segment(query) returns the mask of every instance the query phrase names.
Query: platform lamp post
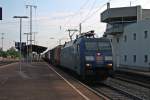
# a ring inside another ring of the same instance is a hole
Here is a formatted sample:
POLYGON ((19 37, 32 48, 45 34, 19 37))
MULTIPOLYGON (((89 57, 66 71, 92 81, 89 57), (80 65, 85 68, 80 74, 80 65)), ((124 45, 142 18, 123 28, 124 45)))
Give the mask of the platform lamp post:
POLYGON ((20 48, 19 46, 20 50, 20 62, 19 67, 20 65, 19 70, 21 73, 21 55, 22 45, 21 41, 22 43, 21 39, 22 29, 22 19, 25 18, 29 18, 26 16, 15 16, 12 18, 19 18, 20 20, 20 48))
POLYGON ((1 36, 2 42, 2 52, 3 50, 3 46, 4 34, 6 33, 1 33, 2 37, 1 36))

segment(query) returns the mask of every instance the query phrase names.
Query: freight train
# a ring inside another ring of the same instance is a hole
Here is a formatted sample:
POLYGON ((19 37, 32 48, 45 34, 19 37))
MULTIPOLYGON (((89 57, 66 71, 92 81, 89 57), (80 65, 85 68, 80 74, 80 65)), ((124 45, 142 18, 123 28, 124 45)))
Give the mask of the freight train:
POLYGON ((90 32, 83 33, 79 36, 74 40, 67 42, 63 45, 59 45, 45 53, 45 56, 51 64, 60 66, 76 73, 81 79, 85 80, 89 79, 104 80, 109 76, 113 69, 112 54, 111 44, 109 40, 108 39, 104 37, 100 38, 95 38, 94 35, 95 34, 94 31, 88 31, 90 32))

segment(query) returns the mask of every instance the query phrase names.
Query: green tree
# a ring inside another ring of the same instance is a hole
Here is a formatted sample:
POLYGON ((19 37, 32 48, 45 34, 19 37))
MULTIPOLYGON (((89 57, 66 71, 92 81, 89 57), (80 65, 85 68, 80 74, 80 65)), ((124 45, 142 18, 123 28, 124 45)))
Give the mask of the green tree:
POLYGON ((7 53, 0 48, 0 57, 2 57, 6 58, 7 57, 7 53))
POLYGON ((7 55, 13 57, 14 58, 18 58, 19 57, 19 53, 20 52, 16 51, 15 47, 11 47, 11 48, 7 50, 7 55))

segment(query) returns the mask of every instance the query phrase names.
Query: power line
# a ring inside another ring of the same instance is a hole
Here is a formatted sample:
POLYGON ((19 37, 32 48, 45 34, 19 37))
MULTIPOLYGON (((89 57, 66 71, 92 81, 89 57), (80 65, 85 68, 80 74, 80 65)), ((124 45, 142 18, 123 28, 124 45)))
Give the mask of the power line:
POLYGON ((69 36, 71 41, 72 41, 72 37, 75 33, 75 32, 79 31, 76 29, 68 29, 67 31, 69 32, 69 36), (70 33, 73 32, 72 34, 70 33))
POLYGON ((89 15, 94 8, 95 4, 96 4, 97 0, 95 0, 92 5, 90 9, 86 15, 87 17, 89 15))
POLYGON ((83 8, 88 4, 89 0, 86 0, 84 4, 81 6, 79 10, 83 9, 83 8))
POLYGON ((104 7, 107 3, 108 2, 112 1, 110 0, 109 0, 105 3, 98 9, 92 13, 83 20, 82 20, 81 24, 82 23, 86 22, 89 18, 93 17, 95 14, 96 13, 104 7))
MULTIPOLYGON (((81 9, 82 9, 87 5, 90 0, 86 0, 77 11, 73 14, 71 14, 73 15, 69 17, 73 17, 77 16, 81 9)), ((65 24, 65 25, 70 22, 72 18, 70 18, 65 24)))
POLYGON ((107 4, 103 4, 102 6, 90 15, 85 18, 81 23, 82 23, 86 22, 89 18, 93 17, 95 13, 96 13, 106 5, 107 4))

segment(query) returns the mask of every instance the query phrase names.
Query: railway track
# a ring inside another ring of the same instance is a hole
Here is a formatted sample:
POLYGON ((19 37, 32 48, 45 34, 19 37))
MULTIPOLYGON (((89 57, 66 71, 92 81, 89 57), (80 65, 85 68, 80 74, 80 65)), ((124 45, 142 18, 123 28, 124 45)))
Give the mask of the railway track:
POLYGON ((116 71, 114 76, 112 77, 114 78, 125 81, 127 82, 136 84, 147 88, 150 88, 150 77, 145 75, 131 73, 129 72, 122 72, 116 71))
POLYGON ((0 62, 0 66, 5 65, 10 62, 0 62))
MULTIPOLYGON (((132 85, 130 82, 117 79, 109 78, 108 81, 100 82, 93 83, 91 84, 84 82, 79 81, 77 77, 73 76, 71 72, 71 75, 69 72, 65 71, 64 72, 66 73, 76 81, 83 86, 94 93, 95 94, 101 98, 103 98, 103 100, 150 100, 149 95, 146 87, 146 90, 145 90, 141 89, 141 86, 137 88, 136 84, 132 83, 132 85)), ((145 87, 142 87, 143 88, 145 89, 145 87)), ((150 94, 150 91, 149 92, 150 94)))
MULTIPOLYGON (((63 68, 61 68, 60 67, 58 68, 58 67, 52 67, 61 74, 65 73, 66 75, 69 76, 72 80, 76 81, 77 83, 84 87, 96 95, 100 98, 100 100, 110 100, 110 98, 108 98, 108 97, 100 93, 91 87, 91 86, 88 85, 85 83, 79 80, 79 78, 74 73, 69 72, 69 71, 63 68), (59 70, 59 69, 61 69, 59 70), (60 70, 62 70, 60 71, 60 70), (59 70, 59 71, 58 70, 59 70)), ((51 65, 52 66, 52 65, 51 65)), ((65 76, 64 76, 65 77, 65 76)), ((67 79, 67 78, 66 79, 67 79)))
POLYGON ((93 86, 85 84, 81 82, 80 83, 80 84, 87 88, 91 91, 95 93, 97 95, 104 98, 104 100, 143 100, 143 98, 137 96, 124 90, 120 89, 116 87, 111 86, 104 83, 98 83, 98 84, 93 86))
POLYGON ((111 87, 117 89, 115 90, 123 91, 122 94, 124 92, 125 94, 125 92, 129 94, 127 95, 131 95, 138 98, 133 99, 136 100, 140 100, 138 99, 145 100, 150 100, 150 94, 149 96, 150 90, 150 89, 145 87, 143 87, 139 85, 132 83, 131 83, 127 81, 120 80, 111 78, 108 79, 108 80, 104 82, 104 84, 111 87))
MULTIPOLYGON (((101 82, 96 83, 92 84, 88 84, 83 82, 78 81, 81 85, 85 87, 97 95, 105 100, 143 100, 143 98, 127 91, 119 88, 119 87, 110 86, 112 85, 110 84, 109 84, 101 82)), ((146 98, 145 100, 147 100, 146 98)))
POLYGON ((116 87, 110 86, 105 84, 101 84, 101 86, 95 87, 93 88, 102 94, 108 97, 112 100, 143 100, 143 99, 135 95, 124 90, 120 89, 116 87))
POLYGON ((13 63, 18 62, 16 61, 0 61, 0 66, 1 66, 13 63))
POLYGON ((99 82, 95 84, 89 84, 91 85, 84 83, 80 83, 83 85, 89 88, 90 88, 91 91, 95 92, 95 94, 99 95, 99 94, 104 96, 104 97, 109 99, 110 100, 150 100, 150 94, 149 96, 150 90, 150 89, 145 87, 140 86, 142 85, 136 85, 138 84, 131 83, 127 81, 120 80, 111 78, 109 78, 108 81, 100 82, 99 82))
POLYGON ((103 94, 94 88, 82 82, 78 81, 79 83, 80 84, 86 88, 91 91, 95 94, 101 98, 103 98, 105 100, 110 100, 110 97, 104 94, 103 94))
POLYGON ((147 83, 138 81, 125 78, 120 76, 117 76, 113 78, 116 79, 127 82, 134 84, 136 84, 143 87, 148 88, 150 89, 150 84, 146 82, 147 83))

